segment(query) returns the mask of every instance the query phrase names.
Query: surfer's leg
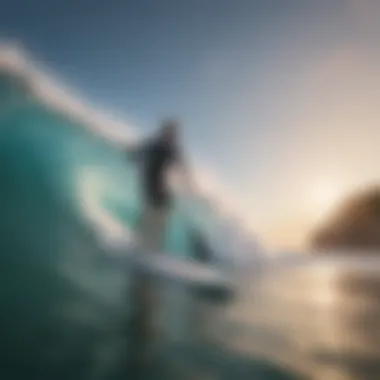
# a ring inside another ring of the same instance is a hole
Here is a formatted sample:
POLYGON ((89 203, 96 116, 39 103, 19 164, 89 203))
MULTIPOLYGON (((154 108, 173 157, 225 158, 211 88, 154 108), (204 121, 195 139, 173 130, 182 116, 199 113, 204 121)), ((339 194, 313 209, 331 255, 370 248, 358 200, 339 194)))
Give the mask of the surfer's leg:
MULTIPOLYGON (((151 356, 150 352, 157 342, 159 333, 159 330, 156 322, 159 309, 159 292, 155 279, 147 275, 140 274, 136 276, 134 283, 132 292, 133 312, 131 324, 132 365, 140 367, 148 366, 151 361, 151 356)), ((141 248, 144 252, 151 254, 159 254, 163 249, 166 220, 167 213, 165 209, 155 208, 148 204, 144 208, 140 218, 139 232, 141 244, 141 248)))
POLYGON ((151 236, 150 236, 154 252, 156 254, 162 253, 164 249, 165 237, 166 224, 167 214, 167 209, 163 207, 158 208, 154 208, 152 214, 152 218, 151 231, 150 229, 151 236))
MULTIPOLYGON (((139 295, 140 300, 143 311, 142 322, 145 326, 144 330, 152 342, 156 339, 158 334, 157 317, 160 306, 159 295, 159 290, 157 287, 157 282, 155 278, 150 276, 144 276, 144 280, 141 284, 139 295)), ((167 211, 163 208, 148 207, 145 212, 145 225, 143 231, 142 231, 144 243, 144 248, 148 250, 148 253, 153 255, 162 254, 164 246, 166 219, 167 211)))
POLYGON ((139 229, 139 233, 141 242, 141 248, 146 251, 152 254, 155 254, 163 251, 164 245, 165 235, 165 231, 167 215, 167 209, 162 207, 155 207, 149 204, 144 207, 141 217, 139 229))

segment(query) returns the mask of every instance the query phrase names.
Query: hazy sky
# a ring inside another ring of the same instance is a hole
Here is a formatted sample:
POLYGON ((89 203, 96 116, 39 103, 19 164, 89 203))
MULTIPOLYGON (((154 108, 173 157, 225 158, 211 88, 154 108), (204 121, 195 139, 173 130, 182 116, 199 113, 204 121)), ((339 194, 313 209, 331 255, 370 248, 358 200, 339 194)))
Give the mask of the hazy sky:
POLYGON ((373 183, 380 179, 380 128, 378 119, 380 102, 380 0, 149 0, 68 0, 59 2, 48 0, 1 0, 0 36, 18 39, 39 58, 43 60, 94 102, 126 117, 145 132, 152 131, 162 116, 177 115, 184 121, 186 138, 191 152, 215 171, 234 198, 252 227, 271 246, 297 247, 302 244, 309 229, 318 222, 330 203, 354 187, 373 183))

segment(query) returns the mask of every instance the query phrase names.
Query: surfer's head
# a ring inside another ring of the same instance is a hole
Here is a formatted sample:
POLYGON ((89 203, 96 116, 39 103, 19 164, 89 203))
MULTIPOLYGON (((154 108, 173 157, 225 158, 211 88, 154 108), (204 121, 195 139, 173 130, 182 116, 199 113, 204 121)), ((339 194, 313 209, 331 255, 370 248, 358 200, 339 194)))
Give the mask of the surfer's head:
POLYGON ((160 137, 166 141, 173 142, 177 140, 179 129, 179 123, 177 120, 173 119, 167 119, 162 122, 159 132, 160 137))

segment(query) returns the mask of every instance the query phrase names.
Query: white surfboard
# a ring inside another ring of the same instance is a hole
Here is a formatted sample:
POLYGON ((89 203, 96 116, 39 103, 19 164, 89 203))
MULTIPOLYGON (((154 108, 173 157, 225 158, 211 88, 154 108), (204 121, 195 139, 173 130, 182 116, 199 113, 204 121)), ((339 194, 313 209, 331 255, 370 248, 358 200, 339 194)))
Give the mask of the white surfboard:
POLYGON ((192 289, 199 291, 199 293, 212 298, 217 294, 217 298, 229 298, 234 292, 234 288, 232 282, 228 280, 227 275, 214 266, 210 266, 187 260, 178 259, 168 254, 158 252, 146 253, 139 251, 135 244, 121 244, 110 251, 114 258, 123 265, 130 267, 147 274, 151 275, 160 280, 178 282, 192 289))

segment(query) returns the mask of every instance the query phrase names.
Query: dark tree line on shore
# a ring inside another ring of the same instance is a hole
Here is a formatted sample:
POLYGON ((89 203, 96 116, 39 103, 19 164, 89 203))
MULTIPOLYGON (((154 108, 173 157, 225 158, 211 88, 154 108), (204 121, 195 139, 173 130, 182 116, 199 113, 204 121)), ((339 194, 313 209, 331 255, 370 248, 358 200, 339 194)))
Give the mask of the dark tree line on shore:
POLYGON ((380 186, 361 192, 350 197, 340 205, 325 224, 314 233, 311 239, 311 244, 312 248, 323 251, 331 249, 338 250, 362 249, 375 250, 380 249, 380 186))

